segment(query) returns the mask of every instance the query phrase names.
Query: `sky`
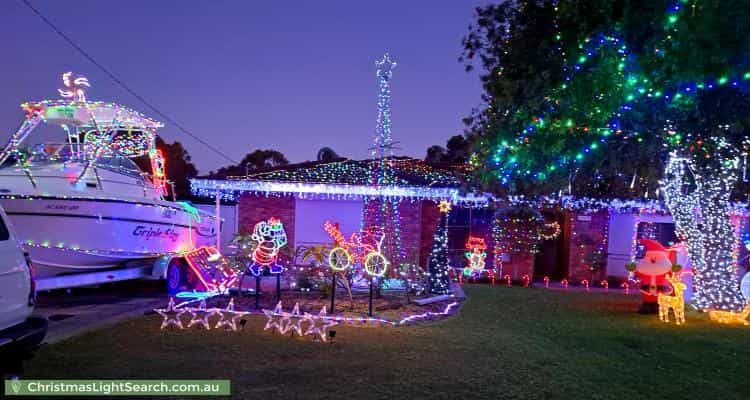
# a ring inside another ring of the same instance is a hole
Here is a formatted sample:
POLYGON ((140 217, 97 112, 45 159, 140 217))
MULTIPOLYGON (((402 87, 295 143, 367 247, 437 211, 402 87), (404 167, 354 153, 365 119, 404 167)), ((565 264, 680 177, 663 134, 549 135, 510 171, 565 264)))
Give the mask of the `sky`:
MULTIPOLYGON (((391 84, 393 139, 401 144, 397 155, 424 157, 426 149, 464 131, 461 119, 481 104, 481 86, 477 73, 467 73, 457 60, 461 53, 461 40, 472 21, 475 7, 485 2, 475 0, 283 1, 135 1, 29 0, 40 11, 85 50, 140 95, 178 123, 236 161, 255 149, 277 149, 293 163, 315 159, 318 149, 327 145, 343 156, 357 159, 369 157, 377 115, 376 100, 378 91, 374 62, 387 51, 397 63, 391 84)), ((70 71, 87 76, 92 85, 87 96, 90 100, 116 101, 160 120, 154 113, 77 52, 19 0, 1 0, 0 9, 0 69, 5 77, 0 98, 0 140, 5 141, 24 118, 19 106, 23 101, 57 98, 63 72, 70 71)), ((158 132, 167 142, 182 141, 202 174, 230 163, 169 124, 158 132)), ((42 130, 34 142, 63 139, 61 131, 42 130)))

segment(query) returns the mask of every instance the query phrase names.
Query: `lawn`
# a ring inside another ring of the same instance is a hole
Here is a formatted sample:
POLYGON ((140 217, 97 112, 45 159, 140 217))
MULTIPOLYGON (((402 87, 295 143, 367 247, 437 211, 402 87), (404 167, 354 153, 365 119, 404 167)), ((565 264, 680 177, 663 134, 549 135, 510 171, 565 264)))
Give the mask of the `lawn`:
POLYGON ((464 285, 468 298, 454 318, 403 328, 371 328, 337 327, 336 343, 329 345, 263 332, 265 317, 252 317, 243 332, 185 330, 173 332, 159 331, 160 316, 141 317, 45 347, 27 364, 24 378, 174 378, 231 379, 234 398, 319 398, 386 399, 438 398, 639 399, 750 399, 750 327, 717 325, 708 321, 705 315, 689 311, 684 328, 658 322, 656 316, 635 314, 639 297, 612 294, 464 285))

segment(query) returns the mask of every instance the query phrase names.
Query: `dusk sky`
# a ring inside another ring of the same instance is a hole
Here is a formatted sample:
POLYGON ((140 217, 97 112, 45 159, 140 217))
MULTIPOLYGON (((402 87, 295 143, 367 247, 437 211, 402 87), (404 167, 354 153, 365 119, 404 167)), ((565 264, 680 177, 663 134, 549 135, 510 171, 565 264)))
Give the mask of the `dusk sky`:
MULTIPOLYGON (((472 20, 478 0, 384 1, 51 1, 31 0, 32 4, 105 67, 166 114, 237 161, 255 148, 279 149, 292 162, 314 159, 320 146, 330 146, 343 157, 368 158, 375 126, 377 88, 374 61, 388 51, 398 64, 392 81, 393 137, 403 147, 397 154, 422 157, 431 144, 443 145, 450 136, 463 132, 462 118, 480 103, 481 86, 476 73, 467 73, 457 59, 461 52, 461 40, 472 20)), ((71 47, 19 0, 4 0, 0 2, 0 45, 4 78, 0 107, 0 136, 4 142, 21 121, 23 115, 18 105, 23 101, 56 98, 62 72, 71 71, 87 76, 92 84, 88 99, 120 102, 159 120, 155 113, 116 84, 71 47)), ((186 146, 201 174, 229 163, 168 123, 160 133, 168 142, 179 140, 186 146)), ((62 140, 62 132, 54 137, 45 132, 37 140, 62 140)))

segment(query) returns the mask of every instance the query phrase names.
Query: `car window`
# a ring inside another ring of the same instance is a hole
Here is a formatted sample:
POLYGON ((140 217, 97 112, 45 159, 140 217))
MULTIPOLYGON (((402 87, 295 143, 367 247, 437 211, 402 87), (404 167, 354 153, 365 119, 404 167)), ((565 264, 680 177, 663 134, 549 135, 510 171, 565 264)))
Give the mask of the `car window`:
POLYGON ((5 241, 9 239, 9 232, 2 218, 0 218, 0 241, 5 241))

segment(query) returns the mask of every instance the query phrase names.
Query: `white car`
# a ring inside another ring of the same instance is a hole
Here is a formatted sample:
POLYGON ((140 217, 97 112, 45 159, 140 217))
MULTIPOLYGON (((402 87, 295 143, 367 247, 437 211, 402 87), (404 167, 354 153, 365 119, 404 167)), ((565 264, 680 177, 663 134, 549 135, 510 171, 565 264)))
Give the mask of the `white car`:
POLYGON ((5 352, 12 351, 18 354, 26 353, 41 342, 47 331, 47 319, 31 316, 36 302, 35 286, 32 267, 28 256, 22 249, 17 241, 12 228, 9 224, 5 213, 0 207, 0 354, 0 358, 8 358, 5 352))

